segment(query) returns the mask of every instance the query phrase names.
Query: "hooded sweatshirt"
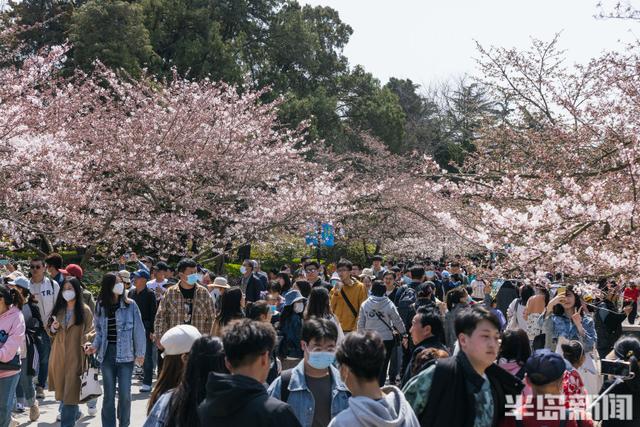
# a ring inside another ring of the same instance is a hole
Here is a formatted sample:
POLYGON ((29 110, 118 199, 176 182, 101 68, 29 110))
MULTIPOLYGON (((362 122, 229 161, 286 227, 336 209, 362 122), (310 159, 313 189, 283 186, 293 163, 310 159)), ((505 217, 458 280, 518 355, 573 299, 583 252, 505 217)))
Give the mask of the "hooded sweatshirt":
POLYGON ((358 318, 357 331, 374 331, 378 332, 383 340, 387 341, 393 339, 393 333, 391 328, 397 330, 400 334, 404 334, 406 330, 403 322, 398 312, 396 307, 387 296, 370 296, 361 306, 358 318))
POLYGON ((330 423, 328 427, 420 427, 419 422, 413 410, 404 397, 403 393, 395 386, 387 386, 381 389, 385 395, 383 399, 377 400, 362 396, 352 397, 349 400, 349 407, 337 415, 330 423))
MULTIPOLYGON (((20 353, 20 349, 25 336, 25 324, 22 312, 16 306, 12 306, 9 310, 0 315, 0 362, 7 363, 12 361, 16 355, 20 353)), ((16 370, 0 370, 0 378, 6 378, 20 373, 20 367, 16 370)))
POLYGON ((269 396, 264 385, 252 378, 241 375, 233 375, 210 373, 206 387, 207 391, 205 400, 199 405, 198 414, 202 425, 245 427, 300 427, 300 424, 289 405, 269 396))

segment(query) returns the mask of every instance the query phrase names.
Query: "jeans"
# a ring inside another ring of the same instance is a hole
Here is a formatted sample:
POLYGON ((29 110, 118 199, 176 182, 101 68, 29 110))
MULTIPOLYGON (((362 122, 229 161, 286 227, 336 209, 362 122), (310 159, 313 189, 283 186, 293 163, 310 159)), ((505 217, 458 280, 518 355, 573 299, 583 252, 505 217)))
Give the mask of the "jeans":
POLYGON ((79 405, 70 405, 62 404, 61 411, 61 416, 60 427, 74 427, 78 418, 79 414, 79 405))
POLYGON ((398 380, 402 378, 402 373, 400 372, 402 360, 402 345, 395 345, 392 350, 389 369, 389 378, 391 383, 394 384, 398 383, 398 380))
POLYGON ((18 373, 9 377, 0 378, 0 427, 7 427, 11 420, 11 414, 15 404, 15 390, 19 381, 20 374, 18 373))
POLYGON ((104 393, 103 398, 103 405, 101 413, 102 427, 116 427, 116 409, 115 405, 116 381, 118 385, 118 407, 117 416, 120 427, 128 427, 130 422, 131 398, 131 387, 134 363, 133 362, 121 363, 116 363, 116 344, 109 343, 105 352, 101 367, 103 382, 104 393))
POLYGON ((153 342, 147 337, 146 344, 146 348, 144 361, 143 368, 143 378, 142 385, 150 385, 152 384, 154 364, 154 355, 156 348, 153 342))
POLYGON ((30 407, 33 406, 35 399, 35 387, 33 381, 33 376, 29 376, 27 373, 28 369, 28 364, 27 359, 22 359, 21 371, 18 385, 16 389, 16 395, 18 402, 22 403, 26 406, 30 407))
POLYGON ((384 386, 386 380, 388 368, 395 342, 394 340, 386 340, 383 341, 385 348, 385 357, 379 376, 379 383, 380 387, 384 386))
POLYGON ((50 338, 43 329, 40 333, 39 331, 40 342, 37 348, 38 353, 39 357, 39 367, 38 374, 37 378, 39 386, 45 388, 47 382, 49 357, 51 348, 51 342, 50 338))

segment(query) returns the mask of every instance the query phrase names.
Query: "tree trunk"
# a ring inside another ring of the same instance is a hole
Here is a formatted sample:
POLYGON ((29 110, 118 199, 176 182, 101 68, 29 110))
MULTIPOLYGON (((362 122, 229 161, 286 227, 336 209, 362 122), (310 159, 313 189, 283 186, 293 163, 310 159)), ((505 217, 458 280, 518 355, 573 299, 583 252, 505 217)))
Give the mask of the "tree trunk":
POLYGON ((369 261, 369 256, 367 250, 367 246, 366 239, 363 238, 362 241, 363 245, 363 249, 365 258, 365 262, 368 263, 369 261))

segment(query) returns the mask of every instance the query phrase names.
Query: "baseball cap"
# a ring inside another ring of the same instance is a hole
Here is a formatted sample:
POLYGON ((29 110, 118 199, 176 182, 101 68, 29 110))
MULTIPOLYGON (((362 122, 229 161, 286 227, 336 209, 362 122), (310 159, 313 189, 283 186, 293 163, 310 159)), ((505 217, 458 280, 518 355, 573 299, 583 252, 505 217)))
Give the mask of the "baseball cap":
POLYGON ((80 280, 82 280, 83 275, 83 271, 82 269, 79 265, 73 264, 69 264, 65 269, 68 275, 75 277, 80 280))
POLYGON ((191 325, 178 325, 170 329, 164 334, 160 340, 160 344, 165 348, 162 354, 163 358, 168 355, 177 355, 189 353, 194 342, 202 336, 198 329, 191 325))
POLYGON ((566 363, 562 356, 548 349, 538 349, 528 359, 525 365, 525 369, 527 376, 532 384, 539 385, 543 385, 548 384, 561 378, 566 370, 566 363))
POLYGON ((441 276, 444 278, 450 278, 451 275, 449 271, 444 270, 441 272, 441 276))
POLYGON ((143 269, 139 269, 131 274, 132 278, 134 279, 142 277, 146 279, 146 280, 150 280, 150 276, 149 272, 143 269))
POLYGON ((29 279, 23 276, 19 276, 14 279, 13 280, 8 282, 9 285, 13 285, 16 286, 29 290, 30 283, 29 279))

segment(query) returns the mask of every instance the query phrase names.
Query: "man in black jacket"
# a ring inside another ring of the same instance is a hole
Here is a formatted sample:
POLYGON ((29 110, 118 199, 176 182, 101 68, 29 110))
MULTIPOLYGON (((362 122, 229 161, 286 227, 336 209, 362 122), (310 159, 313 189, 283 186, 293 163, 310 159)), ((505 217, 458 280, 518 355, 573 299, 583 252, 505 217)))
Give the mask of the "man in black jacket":
POLYGON ((443 323, 439 312, 432 308, 420 307, 413 318, 410 330, 410 335, 412 340, 415 344, 405 371, 402 377, 401 385, 404 386, 412 376, 411 373, 413 364, 416 357, 425 349, 432 348, 448 352, 447 347, 443 344, 444 330, 443 323))
POLYGON ((244 319, 231 323, 226 329, 223 335, 223 344, 225 351, 225 363, 232 375, 212 373, 208 377, 206 399, 199 405, 198 412, 201 424, 206 425, 245 427, 300 427, 300 424, 289 405, 269 396, 264 386, 271 363, 270 355, 275 345, 276 337, 275 331, 270 324, 244 319))
POLYGON ((156 295, 146 287, 150 276, 146 270, 141 269, 131 274, 134 286, 129 292, 129 297, 135 301, 140 311, 146 335, 146 346, 145 357, 143 367, 143 381, 139 392, 151 392, 151 387, 154 367, 153 356, 153 351, 155 350, 154 339, 154 325, 157 308, 156 295))
POLYGON ((495 364, 500 344, 500 323, 497 317, 484 307, 474 306, 460 312, 455 320, 455 330, 461 350, 456 356, 440 360, 411 379, 403 389, 406 399, 411 405, 419 419, 422 426, 433 427, 492 427, 498 425, 505 416, 507 396, 519 395, 524 386, 520 380, 495 364), (464 410, 442 410, 445 408, 464 408, 464 410))
POLYGON ((615 285, 609 285, 602 290, 605 292, 605 298, 597 304, 597 308, 593 317, 597 336, 597 349, 601 359, 604 359, 611 351, 615 343, 622 334, 622 323, 632 310, 632 306, 625 306, 622 313, 618 312, 617 305, 614 301, 619 296, 620 292, 615 285))
POLYGON ((248 259, 243 262, 239 272, 242 274, 241 283, 241 289, 245 294, 246 302, 254 302, 260 300, 260 292, 267 289, 262 287, 262 283, 255 274, 255 265, 253 261, 248 259))
POLYGON ((316 261, 311 260, 307 262, 305 266, 306 277, 308 282, 310 283, 312 288, 319 286, 325 287, 330 293, 332 286, 321 278, 319 274, 320 268, 320 264, 316 261))

